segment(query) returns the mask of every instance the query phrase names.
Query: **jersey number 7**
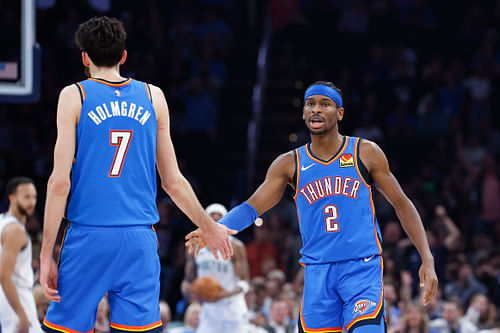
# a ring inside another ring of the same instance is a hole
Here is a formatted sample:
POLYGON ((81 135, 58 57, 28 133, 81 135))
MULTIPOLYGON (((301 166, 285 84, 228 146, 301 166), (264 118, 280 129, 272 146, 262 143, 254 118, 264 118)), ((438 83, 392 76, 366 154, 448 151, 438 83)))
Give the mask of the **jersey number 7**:
POLYGON ((123 165, 130 143, 133 134, 133 130, 110 130, 110 146, 117 146, 115 154, 111 167, 109 174, 109 177, 120 177, 123 165))

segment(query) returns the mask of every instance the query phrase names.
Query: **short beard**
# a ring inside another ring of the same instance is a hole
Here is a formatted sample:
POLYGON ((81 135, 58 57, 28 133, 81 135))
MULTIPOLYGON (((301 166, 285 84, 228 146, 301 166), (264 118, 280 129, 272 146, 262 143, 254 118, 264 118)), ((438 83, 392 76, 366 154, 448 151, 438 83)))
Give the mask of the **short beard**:
POLYGON ((20 205, 19 204, 17 208, 19 212, 22 216, 27 217, 31 216, 33 214, 28 213, 28 212, 25 208, 20 205))

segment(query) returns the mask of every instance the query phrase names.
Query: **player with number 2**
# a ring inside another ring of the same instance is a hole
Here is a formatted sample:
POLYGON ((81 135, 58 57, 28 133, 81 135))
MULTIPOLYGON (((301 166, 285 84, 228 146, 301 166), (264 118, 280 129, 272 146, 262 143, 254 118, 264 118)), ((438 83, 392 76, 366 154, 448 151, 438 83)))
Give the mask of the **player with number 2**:
MULTIPOLYGON (((311 142, 278 157, 269 168, 264 182, 246 202, 234 208, 219 221, 230 228, 240 231, 252 224, 257 217, 278 203, 288 183, 294 188, 303 246, 301 250, 301 262, 305 267, 305 282, 302 308, 299 319, 299 332, 335 332, 380 333, 385 331, 383 285, 383 272, 381 236, 375 213, 373 201, 373 185, 384 195, 393 206, 405 230, 415 245, 422 259, 422 265, 419 272, 421 284, 424 288, 423 304, 428 304, 438 289, 433 259, 421 220, 414 206, 404 193, 398 182, 390 171, 386 156, 376 144, 367 140, 339 134, 338 123, 343 119, 344 111, 341 91, 332 82, 318 81, 308 87, 304 96, 303 119, 311 134, 311 142)), ((186 245, 197 252, 205 244, 203 230, 196 230, 188 235, 186 245)))

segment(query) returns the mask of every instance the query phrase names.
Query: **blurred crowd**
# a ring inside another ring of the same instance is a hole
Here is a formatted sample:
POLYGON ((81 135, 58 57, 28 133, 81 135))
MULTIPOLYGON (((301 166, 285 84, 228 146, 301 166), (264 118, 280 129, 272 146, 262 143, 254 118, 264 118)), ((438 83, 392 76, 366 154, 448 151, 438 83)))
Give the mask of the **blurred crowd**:
MULTIPOLYGON (((300 99, 306 84, 320 79, 332 81, 343 90, 346 115, 340 129, 343 134, 359 136, 377 142, 387 154, 391 168, 422 217, 434 257, 440 285, 439 296, 425 309, 419 304, 419 256, 401 228, 393 209, 380 194, 375 193, 375 206, 383 238, 386 311, 390 332, 499 332, 500 318, 500 115, 496 111, 500 105, 500 1, 465 2, 412 0, 269 0, 269 10, 273 25, 272 51, 268 82, 286 82, 291 87, 288 100, 300 99)), ((59 90, 69 83, 84 79, 79 53, 72 39, 78 24, 94 15, 106 14, 123 19, 127 29, 129 58, 123 69, 125 75, 153 83, 165 90, 170 107, 174 140, 183 170, 197 191, 201 191, 208 173, 200 160, 221 158, 212 144, 221 129, 217 127, 222 98, 231 72, 228 68, 232 49, 238 46, 236 11, 243 9, 225 0, 143 1, 96 1, 42 0, 37 2, 37 39, 43 50, 42 98, 37 104, 0 105, 0 188, 3 192, 5 181, 16 174, 34 178, 42 198, 52 161, 52 151, 55 140, 55 106, 59 90)), ((246 244, 252 280, 246 298, 254 327, 279 323, 283 326, 296 322, 299 312, 303 279, 298 263, 300 244, 295 207, 289 196, 264 216, 264 224, 241 235, 246 244)), ((193 226, 166 196, 160 195, 158 201, 160 220, 156 228, 160 244, 162 307, 166 322, 184 322, 184 332, 195 331, 200 306, 180 290, 185 261, 183 239, 193 226)), ((43 201, 41 197, 37 215, 30 219, 27 227, 36 242, 41 236, 43 201)), ((297 118, 298 145, 307 139, 300 117, 300 105, 291 116, 297 118)), ((101 308, 105 330, 106 303, 101 308)), ((3 22, 7 22, 8 10, 0 13, 3 22)), ((8 204, 5 196, 0 204, 3 212, 8 204)), ((45 303, 40 299, 41 314, 45 303)), ((35 253, 34 270, 38 266, 35 253)))

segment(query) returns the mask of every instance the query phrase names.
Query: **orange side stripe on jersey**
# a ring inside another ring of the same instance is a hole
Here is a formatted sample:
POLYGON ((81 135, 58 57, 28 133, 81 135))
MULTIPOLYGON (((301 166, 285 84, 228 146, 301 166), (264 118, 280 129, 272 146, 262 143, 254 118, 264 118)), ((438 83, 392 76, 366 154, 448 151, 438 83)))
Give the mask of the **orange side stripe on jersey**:
POLYGON ((85 95, 86 97, 84 89, 80 82, 75 83, 77 84, 80 89, 80 92, 81 90, 83 100, 85 100, 85 95))
POLYGON ((154 323, 148 325, 140 326, 134 326, 124 325, 113 323, 111 321, 110 325, 112 328, 129 331, 143 331, 152 329, 157 327, 162 326, 162 324, 161 320, 154 323))
POLYGON ((303 316, 303 299, 302 302, 300 312, 300 320, 302 328, 306 333, 309 332, 313 332, 332 333, 341 333, 342 331, 342 327, 319 328, 315 329, 311 328, 307 328, 303 316))
POLYGON ((64 243, 68 228, 69 228, 69 221, 65 229, 64 230, 63 234, 60 248, 58 257, 57 264, 59 266, 61 255, 64 243))
POLYGON ((345 150, 348 144, 349 138, 348 136, 344 137, 346 138, 345 142, 342 148, 338 153, 331 161, 325 162, 320 160, 316 158, 310 153, 307 145, 305 146, 306 150, 307 153, 310 158, 316 162, 325 165, 329 165, 331 164, 339 158, 345 150))
POLYGON ((87 332, 82 332, 74 330, 58 325, 49 322, 45 319, 44 318, 43 324, 48 327, 54 330, 66 333, 90 333, 94 331, 94 329, 91 330, 87 332))
POLYGON ((382 308, 383 300, 383 287, 384 289, 383 282, 383 260, 384 259, 380 258, 381 260, 380 264, 381 268, 381 291, 377 307, 373 313, 361 316, 353 320, 346 327, 348 331, 355 323, 356 323, 362 320, 369 319, 373 319, 377 317, 379 313, 382 308))
POLYGON ((132 78, 130 78, 125 81, 120 83, 116 83, 106 82, 106 81, 94 78, 89 78, 89 80, 90 80, 104 84, 110 86, 115 87, 119 87, 124 86, 131 82, 132 80, 132 78))
POLYGON ((296 199, 297 198, 299 189, 298 190, 300 175, 300 160, 299 153, 298 149, 295 149, 296 165, 297 178, 295 186, 295 192, 293 198, 294 199, 296 199))

